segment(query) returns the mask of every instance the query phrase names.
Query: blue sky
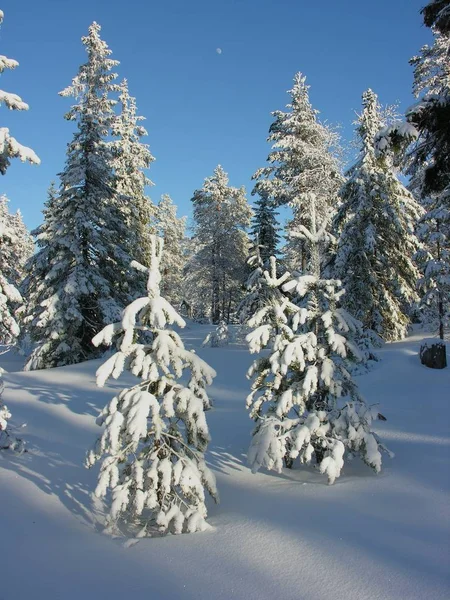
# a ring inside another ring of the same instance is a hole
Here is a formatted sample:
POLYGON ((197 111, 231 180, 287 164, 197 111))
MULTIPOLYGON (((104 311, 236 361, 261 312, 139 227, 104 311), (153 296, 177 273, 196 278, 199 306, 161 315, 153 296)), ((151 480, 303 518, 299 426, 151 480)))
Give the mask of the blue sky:
POLYGON ((148 174, 155 184, 149 194, 155 203, 163 193, 169 193, 183 215, 189 214, 192 193, 220 162, 236 186, 246 185, 250 198, 252 172, 264 164, 270 146, 265 142, 273 110, 285 107, 294 74, 300 70, 307 76, 312 104, 320 111, 322 120, 341 125, 344 139, 352 138, 352 122, 363 91, 371 86, 384 104, 399 101, 402 110, 412 103, 412 70, 407 61, 432 37, 423 25, 419 11, 427 0, 247 0, 121 0, 4 0, 1 7, 6 16, 0 32, 0 53, 21 62, 17 70, 2 74, 1 88, 19 94, 31 107, 26 114, 1 109, 1 121, 21 143, 33 147, 43 162, 38 168, 15 161, 0 182, 0 193, 8 194, 11 210, 21 209, 27 226, 36 227, 42 220, 41 212, 49 184, 63 168, 66 146, 72 137, 73 125, 63 119, 71 100, 59 97, 57 92, 68 85, 86 56, 80 39, 94 19, 102 25, 102 36, 113 52, 113 57, 120 61, 119 76, 127 78, 141 114, 147 118, 148 142, 156 160, 148 174))

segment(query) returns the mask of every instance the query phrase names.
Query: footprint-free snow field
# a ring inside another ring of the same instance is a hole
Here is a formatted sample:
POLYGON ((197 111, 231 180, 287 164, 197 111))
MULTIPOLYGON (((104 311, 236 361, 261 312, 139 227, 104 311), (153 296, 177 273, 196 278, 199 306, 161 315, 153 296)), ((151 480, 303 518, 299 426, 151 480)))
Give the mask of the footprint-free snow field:
POLYGON ((0 357, 5 383, 4 401, 12 409, 15 432, 27 442, 27 454, 0 453, 0 543, 2 548, 0 600, 120 600, 134 596, 159 600, 227 600, 231 598, 250 600, 388 600, 444 599, 450 596, 449 557, 450 533, 450 368, 435 372, 422 366, 418 357, 420 335, 387 345, 379 352, 381 360, 372 371, 356 379, 369 404, 377 402, 388 421, 377 423, 377 431, 396 458, 385 457, 382 472, 378 475, 357 461, 347 464, 342 475, 332 487, 313 467, 252 475, 245 462, 252 426, 244 405, 250 387, 245 375, 252 359, 244 345, 235 344, 222 348, 201 348, 201 342, 209 330, 208 326, 193 326, 182 334, 187 347, 192 347, 216 369, 217 377, 209 392, 215 406, 207 415, 212 437, 207 458, 216 475, 221 499, 219 506, 210 503, 208 520, 213 527, 209 532, 145 539, 132 546, 102 533, 103 507, 91 497, 98 471, 83 468, 84 455, 101 432, 94 419, 115 392, 131 380, 126 376, 100 390, 95 386, 95 372, 101 361, 42 371, 20 372, 20 360, 5 356, 0 357))

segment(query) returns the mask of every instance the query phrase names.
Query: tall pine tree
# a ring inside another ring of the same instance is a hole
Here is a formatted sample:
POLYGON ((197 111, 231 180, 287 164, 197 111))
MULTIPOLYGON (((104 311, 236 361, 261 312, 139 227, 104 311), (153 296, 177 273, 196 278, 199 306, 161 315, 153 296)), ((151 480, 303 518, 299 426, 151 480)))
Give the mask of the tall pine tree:
POLYGON ((346 292, 343 298, 343 305, 362 322, 365 329, 373 330, 387 342, 406 336, 410 319, 408 314, 412 303, 417 300, 416 285, 419 272, 411 259, 418 249, 418 242, 414 232, 416 223, 423 212, 410 192, 404 187, 395 174, 388 153, 377 153, 375 142, 377 134, 384 125, 376 95, 371 89, 363 93, 363 110, 358 120, 357 131, 361 146, 360 158, 348 173, 348 179, 341 191, 342 204, 336 217, 335 226, 340 235, 335 263, 335 275, 343 281, 346 292))
POLYGON ((110 58, 111 52, 100 36, 100 26, 94 22, 89 28, 88 36, 82 38, 88 57, 69 87, 61 92, 62 96, 77 99, 65 118, 76 123, 77 128, 72 141, 68 146, 65 168, 60 175, 60 184, 56 196, 50 199, 46 207, 44 224, 37 230, 37 243, 40 249, 31 262, 27 285, 32 303, 31 337, 39 344, 27 363, 27 369, 60 366, 81 361, 99 354, 91 342, 96 332, 106 324, 117 319, 132 293, 128 286, 127 272, 131 259, 126 249, 127 228, 123 218, 122 200, 115 188, 112 151, 108 138, 115 118, 114 109, 115 101, 110 98, 111 92, 116 91, 114 67, 119 63, 110 58))
POLYGON ((419 225, 418 234, 424 245, 417 257, 423 273, 420 284, 424 309, 431 312, 432 319, 438 321, 440 339, 444 338, 445 329, 450 325, 450 108, 450 29, 448 25, 450 17, 450 6, 448 2, 436 1, 428 4, 423 10, 425 24, 433 27, 434 41, 433 46, 424 46, 421 50, 421 54, 410 61, 414 68, 414 81, 413 92, 420 100, 407 111, 407 119, 418 130, 418 136, 409 153, 407 160, 407 172, 411 177, 411 188, 419 199, 426 211, 419 225))
POLYGON ((266 191, 261 190, 259 199, 255 201, 251 232, 254 243, 258 245, 260 258, 263 263, 267 263, 271 256, 276 256, 278 252, 278 245, 280 240, 279 229, 277 218, 278 214, 272 201, 268 196, 266 191))
POLYGON ((220 165, 214 171, 213 176, 206 179, 202 188, 195 191, 192 200, 194 208, 194 238, 197 245, 197 251, 188 266, 188 301, 194 305, 198 296, 208 299, 207 315, 215 325, 223 320, 228 323, 241 298, 246 272, 246 262, 248 250, 248 237, 246 231, 250 224, 252 211, 246 200, 244 187, 239 189, 229 186, 228 176, 220 165))
POLYGON ((137 114, 136 99, 129 94, 127 79, 118 86, 120 113, 113 123, 112 134, 118 138, 113 143, 115 182, 115 189, 120 197, 123 214, 127 229, 127 237, 123 242, 126 246, 127 252, 136 260, 142 264, 148 265, 150 249, 150 236, 155 227, 156 209, 146 194, 146 187, 153 185, 145 173, 154 160, 148 145, 142 142, 142 138, 148 134, 141 122, 146 119, 137 114))
MULTIPOLYGON (((259 169, 252 178, 257 180, 254 190, 263 197, 270 197, 278 205, 289 205, 294 215, 287 225, 288 241, 287 253, 292 267, 306 271, 309 259, 306 243, 300 238, 289 236, 303 226, 309 227, 310 221, 309 207, 313 196, 319 218, 322 222, 329 221, 329 213, 335 209, 337 194, 342 181, 339 164, 332 151, 333 146, 336 142, 336 135, 318 120, 318 111, 312 108, 309 98, 309 87, 306 83, 306 79, 300 72, 294 76, 294 86, 289 92, 291 99, 286 111, 274 111, 274 121, 270 127, 268 141, 272 143, 272 150, 268 157, 269 166, 259 169)), ((324 236, 323 243, 328 240, 324 236)))
POLYGON ((6 196, 1 196, 0 199, 0 345, 8 345, 14 342, 19 335, 20 331, 16 316, 16 311, 22 302, 22 298, 18 288, 20 284, 21 276, 21 266, 23 266, 23 256, 21 252, 21 245, 22 241, 19 237, 17 227, 15 227, 14 218, 8 211, 6 196))
POLYGON ((179 308, 183 298, 183 276, 186 259, 186 245, 185 241, 186 217, 177 218, 177 207, 173 202, 169 195, 163 195, 157 207, 156 220, 157 233, 164 240, 164 250, 160 266, 162 278, 161 285, 161 294, 174 306, 179 308))

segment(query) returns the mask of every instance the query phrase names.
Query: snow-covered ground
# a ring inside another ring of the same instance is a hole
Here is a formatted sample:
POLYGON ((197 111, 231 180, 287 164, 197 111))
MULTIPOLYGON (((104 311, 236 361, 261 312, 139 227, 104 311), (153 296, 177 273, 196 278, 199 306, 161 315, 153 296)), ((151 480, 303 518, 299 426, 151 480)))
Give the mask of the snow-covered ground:
POLYGON ((218 479, 221 505, 210 505, 209 520, 214 529, 205 533, 142 540, 136 545, 126 548, 123 541, 101 534, 102 507, 93 505, 90 494, 95 485, 96 472, 83 469, 84 454, 100 432, 93 418, 127 378, 98 390, 93 377, 100 361, 45 371, 21 372, 18 357, 0 355, 0 365, 6 369, 4 399, 11 409, 15 426, 28 423, 20 432, 30 451, 20 456, 0 452, 0 600, 121 600, 135 596, 155 600, 175 599, 320 600, 444 599, 450 597, 449 557, 450 535, 450 368, 437 372, 421 366, 418 357, 420 335, 387 346, 379 353, 383 360, 370 372, 357 380, 369 403, 378 402, 388 421, 378 425, 378 432, 396 456, 391 460, 386 457, 380 476, 358 462, 351 463, 332 487, 313 469, 251 474, 244 461, 252 427, 244 406, 249 384, 244 375, 252 359, 244 346, 200 348, 209 327, 197 326, 184 331, 183 339, 215 368, 218 374, 210 393, 215 408, 207 414, 212 436, 208 457, 218 479))

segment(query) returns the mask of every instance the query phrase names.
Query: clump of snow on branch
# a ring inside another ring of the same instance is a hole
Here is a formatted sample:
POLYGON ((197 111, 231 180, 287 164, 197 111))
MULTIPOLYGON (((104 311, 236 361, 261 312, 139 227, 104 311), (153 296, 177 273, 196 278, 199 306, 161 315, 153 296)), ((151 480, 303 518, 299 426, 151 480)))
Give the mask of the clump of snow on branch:
MULTIPOLYGON (((11 136, 8 128, 4 127, 0 127, 0 173, 4 175, 10 164, 10 158, 18 158, 23 162, 27 161, 33 164, 39 164, 40 160, 33 150, 19 143, 15 138, 11 136)), ((29 106, 16 94, 0 90, 0 105, 4 105, 11 110, 28 110, 29 106)), ((16 68, 19 64, 16 60, 8 58, 0 54, 0 75, 7 69, 11 70, 16 68)), ((0 26, 3 21, 3 13, 0 14, 0 26)))
POLYGON ((167 532, 176 533, 202 531, 207 528, 206 491, 218 502, 218 497, 214 476, 205 463, 204 454, 210 438, 204 410, 210 407, 205 387, 212 382, 216 372, 194 353, 185 349, 178 334, 165 326, 176 325, 183 328, 185 323, 168 301, 160 295, 161 274, 159 270, 163 244, 162 239, 152 236, 150 266, 148 270, 147 296, 133 301, 123 312, 121 322, 106 326, 93 340, 95 345, 106 344, 111 345, 114 338, 118 340, 117 351, 97 370, 97 384, 102 387, 109 377, 118 378, 125 369, 129 370, 142 381, 116 395, 97 418, 97 424, 105 426, 104 432, 88 455, 86 463, 90 467, 97 461, 101 462, 100 473, 95 495, 103 499, 110 490, 111 502, 109 523, 113 528, 121 519, 140 527, 140 536, 167 532))

